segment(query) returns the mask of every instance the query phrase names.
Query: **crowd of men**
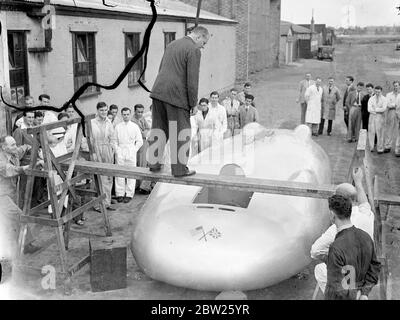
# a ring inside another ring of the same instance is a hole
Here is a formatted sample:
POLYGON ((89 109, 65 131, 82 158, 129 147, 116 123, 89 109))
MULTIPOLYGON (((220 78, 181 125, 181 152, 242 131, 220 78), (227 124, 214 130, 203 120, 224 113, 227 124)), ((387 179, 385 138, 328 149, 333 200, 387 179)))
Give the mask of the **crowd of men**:
POLYGON ((215 91, 211 92, 210 97, 200 99, 197 109, 195 108, 191 115, 192 141, 192 156, 212 146, 213 143, 220 143, 223 139, 232 137, 237 134, 248 124, 254 122, 259 122, 259 117, 258 112, 254 105, 254 96, 251 92, 251 83, 245 83, 243 92, 240 92, 236 89, 232 88, 228 96, 220 102, 220 97, 219 93, 215 91))
MULTIPOLYGON (((377 259, 374 247, 374 216, 363 188, 363 175, 362 170, 356 168, 353 172, 354 186, 347 183, 339 185, 336 190, 336 194, 328 199, 332 224, 320 238, 316 240, 311 249, 311 257, 321 262, 315 266, 315 276, 320 290, 324 293, 325 299, 342 300, 366 300, 371 290, 378 282, 381 265, 377 259)), ((400 98, 399 91, 400 85, 398 81, 393 82, 393 91, 383 95, 381 86, 359 82, 355 86, 355 79, 351 76, 346 77, 345 82, 346 88, 342 93, 336 85, 334 77, 329 77, 326 85, 322 85, 322 80, 319 76, 313 80, 311 74, 307 73, 299 86, 299 97, 297 101, 301 106, 301 123, 310 126, 313 136, 323 135, 327 121, 327 135, 331 136, 338 106, 341 100, 344 113, 344 122, 347 128, 346 141, 349 143, 358 142, 360 128, 367 130, 370 150, 379 154, 391 152, 396 134, 395 156, 400 157, 400 98)))
MULTIPOLYGON (((121 165, 147 167, 146 153, 149 146, 148 141, 152 119, 151 110, 145 113, 145 107, 141 104, 137 104, 132 108, 124 107, 120 109, 117 105, 113 104, 109 106, 103 102, 99 102, 96 107, 97 111, 96 117, 92 121, 92 132, 93 144, 99 162, 112 163, 121 165)), ((22 113, 17 114, 14 120, 12 135, 2 138, 0 156, 0 195, 8 195, 22 210, 24 203, 24 199, 27 177, 23 172, 30 166, 32 143, 24 134, 22 130, 58 121, 67 120, 77 116, 73 107, 69 106, 65 112, 56 113, 52 111, 29 111, 31 107, 51 105, 51 96, 42 93, 38 98, 37 104, 32 96, 25 96, 25 105, 28 109, 22 113)), ((221 101, 219 93, 215 91, 210 94, 208 98, 201 98, 197 107, 192 110, 190 119, 192 133, 191 156, 195 155, 209 147, 216 142, 220 143, 223 139, 238 134, 247 123, 259 121, 258 113, 254 106, 254 97, 251 93, 251 83, 246 83, 242 92, 231 88, 229 95, 221 101)), ((130 203, 135 193, 148 194, 155 184, 149 181, 101 176, 102 186, 106 195, 105 204, 108 210, 116 210, 111 204, 122 203, 130 203)), ((74 151, 77 132, 77 123, 69 126, 53 129, 48 131, 49 146, 56 158, 74 151)), ((47 184, 45 178, 35 177, 32 198, 32 207, 48 200, 47 184)), ((78 225, 84 225, 85 218, 83 214, 73 220, 78 225)), ((38 249, 27 240, 26 252, 33 252, 38 249)), ((39 148, 38 159, 38 168, 43 165, 43 152, 39 148)), ((80 148, 84 151, 89 151, 85 137, 80 148)), ((61 177, 56 176, 56 183, 62 183, 61 177)), ((65 207, 69 204, 67 196, 65 207)), ((80 204, 74 202, 74 207, 80 204)), ((99 207, 94 209, 100 211, 99 207)))
POLYGON ((322 84, 322 79, 318 77, 312 81, 311 73, 307 73, 304 80, 301 81, 299 87, 299 97, 297 102, 301 104, 301 123, 306 124, 311 128, 313 136, 323 135, 326 120, 328 121, 327 134, 329 137, 332 133, 333 123, 336 119, 336 113, 338 105, 341 99, 343 103, 344 119, 347 129, 346 140, 350 143, 358 141, 360 128, 368 130, 368 136, 371 152, 375 151, 379 154, 390 153, 395 142, 395 148, 394 152, 396 157, 400 157, 400 130, 398 130, 400 123, 400 81, 393 81, 393 91, 389 92, 384 96, 382 86, 366 83, 359 81, 356 86, 354 77, 348 76, 345 80, 346 88, 342 94, 336 85, 333 77, 328 78, 328 82, 324 87, 322 84))

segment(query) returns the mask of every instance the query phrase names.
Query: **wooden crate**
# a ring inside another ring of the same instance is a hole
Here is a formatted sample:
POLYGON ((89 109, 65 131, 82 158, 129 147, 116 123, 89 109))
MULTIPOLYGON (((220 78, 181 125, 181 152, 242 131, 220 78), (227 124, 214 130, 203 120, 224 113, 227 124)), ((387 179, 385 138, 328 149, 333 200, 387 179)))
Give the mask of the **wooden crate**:
POLYGON ((90 239, 90 250, 91 262, 90 277, 91 287, 93 292, 107 291, 112 290, 127 288, 127 240, 123 237, 106 237, 108 238, 90 239))

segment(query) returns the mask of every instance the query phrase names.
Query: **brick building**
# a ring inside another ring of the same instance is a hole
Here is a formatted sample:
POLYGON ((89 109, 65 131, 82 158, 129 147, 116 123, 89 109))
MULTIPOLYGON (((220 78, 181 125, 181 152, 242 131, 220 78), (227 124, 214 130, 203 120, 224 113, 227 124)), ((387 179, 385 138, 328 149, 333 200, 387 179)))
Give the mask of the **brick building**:
MULTIPOLYGON (((236 29, 236 78, 239 80, 247 79, 249 74, 256 72, 268 67, 275 67, 279 65, 280 30, 281 0, 251 0, 247 1, 239 0, 202 0, 202 9, 234 20, 238 22, 236 29)), ((198 0, 179 0, 191 5, 197 7, 198 0)))
MULTIPOLYGON (((141 0, 120 1, 116 7, 105 7, 100 0, 17 0, 1 0, 0 5, 0 21, 2 28, 0 39, 0 84, 5 90, 6 98, 14 103, 22 104, 24 95, 32 95, 37 103, 39 94, 46 93, 51 96, 53 105, 59 106, 69 99, 83 83, 90 81, 106 84, 113 83, 124 67, 140 48, 146 28, 151 18, 151 12, 148 2, 141 0), (46 24, 53 27, 45 28, 46 24)), ((213 35, 202 54, 200 73, 199 96, 208 96, 211 91, 216 90, 222 91, 231 88, 235 82, 235 69, 236 21, 210 12, 201 11, 200 23, 208 28, 213 35)), ((148 59, 148 63, 144 78, 147 88, 151 88, 156 77, 165 47, 171 41, 184 36, 188 25, 193 24, 197 8, 175 0, 162 0, 157 7, 158 19, 152 31, 148 59)), ((116 104, 121 107, 133 107, 134 104, 141 103, 148 107, 151 102, 149 94, 137 84, 137 79, 143 67, 143 60, 135 65, 117 89, 113 90, 99 90, 93 87, 88 89, 80 99, 83 113, 93 113, 98 101, 104 101, 109 104, 116 104)), ((0 120, 1 136, 5 133, 4 108, 0 102, 0 120)))

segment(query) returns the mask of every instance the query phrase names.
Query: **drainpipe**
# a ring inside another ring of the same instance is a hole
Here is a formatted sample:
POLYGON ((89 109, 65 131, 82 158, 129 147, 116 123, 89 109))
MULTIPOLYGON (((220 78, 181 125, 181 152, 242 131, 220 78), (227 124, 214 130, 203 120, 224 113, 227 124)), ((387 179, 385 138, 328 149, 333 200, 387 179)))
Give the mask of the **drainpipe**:
POLYGON ((247 5, 248 5, 247 16, 247 28, 248 26, 247 35, 247 56, 246 61, 247 59, 246 68, 246 80, 248 80, 249 76, 249 60, 250 42, 250 2, 248 2, 247 5))

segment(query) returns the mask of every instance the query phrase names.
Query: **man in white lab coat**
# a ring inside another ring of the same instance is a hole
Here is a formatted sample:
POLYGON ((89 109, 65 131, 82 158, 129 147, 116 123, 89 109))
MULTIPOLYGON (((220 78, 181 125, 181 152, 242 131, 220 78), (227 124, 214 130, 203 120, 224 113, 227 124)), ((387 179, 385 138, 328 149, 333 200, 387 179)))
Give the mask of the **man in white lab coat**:
POLYGON ((322 80, 319 76, 316 80, 315 84, 308 87, 305 93, 305 99, 307 103, 306 120, 307 125, 311 128, 313 136, 318 136, 318 130, 321 118, 322 101, 323 95, 323 90, 321 86, 322 80))
POLYGON ((387 108, 387 101, 386 97, 382 93, 382 86, 375 86, 375 95, 370 98, 368 104, 368 112, 370 113, 368 129, 368 136, 370 147, 372 153, 374 149, 375 133, 377 137, 377 153, 380 154, 384 153, 384 130, 385 116, 385 112, 387 108))
MULTIPOLYGON (((142 134, 138 125, 131 120, 131 110, 128 108, 122 108, 121 112, 123 120, 115 126, 116 148, 116 163, 119 165, 126 165, 136 167, 137 153, 143 144, 142 134)), ((136 179, 128 179, 117 177, 116 182, 115 189, 118 202, 130 203, 135 193, 136 179)))
POLYGON ((209 100, 205 98, 201 98, 199 102, 199 110, 194 117, 196 125, 198 131, 199 149, 200 152, 210 147, 213 139, 213 135, 217 124, 217 114, 211 111, 209 107, 209 100))
POLYGON ((210 99, 209 110, 213 113, 215 113, 216 119, 216 127, 214 131, 214 137, 215 143, 222 143, 224 138, 224 135, 227 130, 227 116, 226 109, 220 104, 219 103, 219 93, 215 91, 210 94, 210 99))
POLYGON ((385 113, 385 139, 384 152, 389 153, 393 145, 393 141, 396 130, 398 125, 398 121, 396 113, 396 109, 400 107, 400 81, 394 81, 393 86, 394 90, 386 95, 387 103, 387 109, 385 113))
MULTIPOLYGON (((96 117, 92 121, 92 132, 93 144, 97 158, 96 160, 100 162, 107 163, 114 163, 114 149, 116 148, 115 143, 115 131, 111 121, 107 118, 108 108, 107 104, 104 102, 98 102, 96 107, 97 109, 97 113, 96 117)), ((103 191, 106 195, 105 203, 107 210, 112 211, 117 210, 111 206, 111 193, 113 178, 106 176, 101 176, 103 191)), ((100 212, 100 208, 95 208, 96 211, 100 212)))

